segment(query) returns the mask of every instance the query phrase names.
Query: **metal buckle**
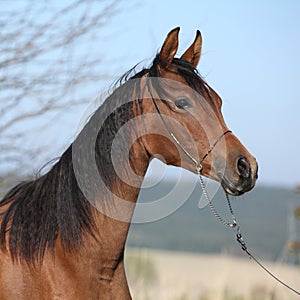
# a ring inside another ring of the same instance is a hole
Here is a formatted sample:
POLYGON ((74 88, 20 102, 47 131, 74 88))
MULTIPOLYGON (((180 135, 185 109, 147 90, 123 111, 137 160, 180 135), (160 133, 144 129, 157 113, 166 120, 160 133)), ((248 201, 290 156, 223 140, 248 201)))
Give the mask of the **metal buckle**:
POLYGON ((201 163, 199 162, 197 162, 196 165, 196 171, 198 175, 200 175, 203 168, 201 163))

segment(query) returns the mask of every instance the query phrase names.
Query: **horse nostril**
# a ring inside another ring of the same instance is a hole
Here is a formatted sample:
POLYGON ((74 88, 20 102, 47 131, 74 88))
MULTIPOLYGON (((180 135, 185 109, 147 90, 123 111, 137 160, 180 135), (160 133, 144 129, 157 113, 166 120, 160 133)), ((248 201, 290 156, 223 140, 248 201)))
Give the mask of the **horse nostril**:
POLYGON ((251 174, 250 174, 251 172, 250 165, 248 161, 245 157, 242 157, 238 159, 237 164, 237 171, 240 176, 244 178, 249 178, 251 174))

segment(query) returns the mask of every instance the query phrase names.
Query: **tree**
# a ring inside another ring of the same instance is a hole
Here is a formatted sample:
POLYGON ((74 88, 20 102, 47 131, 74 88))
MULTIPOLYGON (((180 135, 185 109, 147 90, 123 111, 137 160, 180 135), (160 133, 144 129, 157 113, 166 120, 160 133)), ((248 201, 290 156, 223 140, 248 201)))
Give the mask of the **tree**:
POLYGON ((0 116, 0 174, 6 174, 0 177, 0 183, 11 174, 29 169, 33 159, 38 155, 47 152, 44 146, 33 146, 32 143, 27 144, 23 141, 36 130, 43 130, 47 125, 47 121, 51 116, 53 121, 58 113, 67 112, 70 108, 88 101, 83 96, 82 90, 89 84, 93 84, 109 77, 109 73, 103 67, 103 63, 101 59, 101 49, 93 49, 90 42, 100 41, 104 36, 104 29, 119 10, 119 1, 114 0, 102 1, 89 0, 49 1, 39 1, 25 0, 19 1, 5 2, 1 4, 0 13, 0 116))

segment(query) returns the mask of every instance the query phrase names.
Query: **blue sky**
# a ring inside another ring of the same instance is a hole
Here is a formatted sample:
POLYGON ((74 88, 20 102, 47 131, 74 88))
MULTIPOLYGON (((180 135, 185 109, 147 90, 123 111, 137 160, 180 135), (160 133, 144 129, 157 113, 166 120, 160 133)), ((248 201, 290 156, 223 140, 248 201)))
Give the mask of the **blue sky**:
MULTIPOLYGON (((203 38, 203 50, 199 70, 209 84, 219 93, 223 100, 223 114, 228 125, 257 159, 259 164, 259 182, 264 184, 293 186, 300 182, 300 161, 299 154, 300 142, 299 131, 300 125, 299 111, 300 58, 300 2, 295 0, 279 1, 236 1, 206 0, 164 1, 152 0, 140 1, 122 2, 120 12, 103 31, 105 37, 101 40, 95 40, 93 45, 81 45, 103 56, 104 63, 117 78, 138 62, 142 62, 141 66, 148 66, 162 44, 167 33, 175 27, 180 26, 180 44, 178 53, 181 54, 193 40, 197 29, 201 31, 203 38)), ((53 125, 55 129, 46 133, 46 138, 57 141, 57 127, 60 133, 59 141, 72 141, 84 107, 65 117, 65 115, 53 125)), ((96 87, 88 88, 84 91, 86 98, 92 100, 95 96, 108 88, 111 82, 105 82, 96 87)), ((36 134, 34 138, 42 141, 44 132, 36 134)), ((169 176, 175 171, 171 167, 167 172, 169 176)))
POLYGON ((185 50, 194 38, 196 30, 200 28, 203 38, 203 54, 198 69, 210 85, 216 89, 223 99, 223 114, 228 125, 257 158, 259 165, 260 184, 285 185, 293 186, 300 182, 300 160, 299 155, 300 139, 298 131, 300 127, 299 108, 300 54, 300 1, 185 1, 144 1, 135 7, 131 4, 112 24, 111 30, 119 32, 111 43, 114 49, 110 52, 110 57, 119 57, 121 50, 126 60, 122 62, 122 67, 128 68, 135 63, 146 59, 145 66, 159 49, 168 31, 177 26, 181 26, 179 53, 185 50))

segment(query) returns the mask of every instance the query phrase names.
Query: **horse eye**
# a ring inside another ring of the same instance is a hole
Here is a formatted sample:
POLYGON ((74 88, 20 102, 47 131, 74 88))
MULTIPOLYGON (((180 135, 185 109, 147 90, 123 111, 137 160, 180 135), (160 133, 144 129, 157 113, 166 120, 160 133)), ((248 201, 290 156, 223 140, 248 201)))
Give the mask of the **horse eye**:
POLYGON ((178 98, 180 99, 176 99, 174 102, 177 108, 181 109, 185 109, 191 107, 192 107, 192 105, 188 99, 186 98, 178 98))

